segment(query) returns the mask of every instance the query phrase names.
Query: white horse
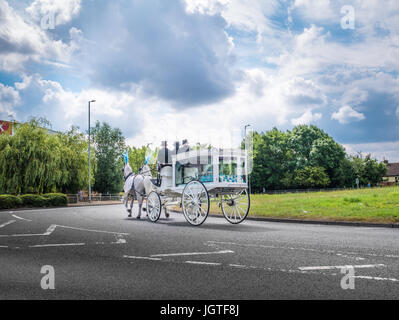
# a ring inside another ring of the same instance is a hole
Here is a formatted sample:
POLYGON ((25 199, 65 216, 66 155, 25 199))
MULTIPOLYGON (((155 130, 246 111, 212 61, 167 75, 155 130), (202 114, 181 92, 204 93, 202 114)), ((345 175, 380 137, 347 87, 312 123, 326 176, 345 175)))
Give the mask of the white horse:
MULTIPOLYGON (((138 200, 139 208, 137 219, 141 219, 141 214, 142 206, 144 198, 150 194, 155 188, 155 187, 152 181, 153 179, 149 166, 146 164, 141 168, 139 174, 134 174, 128 162, 124 167, 124 177, 125 181, 124 186, 124 203, 127 210, 129 214, 128 217, 132 217, 132 211, 135 198, 138 200), (130 208, 128 208, 128 198, 130 194, 132 198, 130 208)), ((165 208, 165 215, 168 219, 169 215, 165 208)), ((145 211, 147 210, 144 208, 142 209, 145 211)))

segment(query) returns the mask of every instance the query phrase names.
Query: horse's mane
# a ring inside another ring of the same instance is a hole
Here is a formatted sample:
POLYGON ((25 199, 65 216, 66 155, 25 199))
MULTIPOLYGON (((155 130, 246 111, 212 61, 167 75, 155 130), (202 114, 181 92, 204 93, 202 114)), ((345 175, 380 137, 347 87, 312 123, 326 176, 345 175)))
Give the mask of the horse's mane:
POLYGON ((124 171, 125 175, 127 175, 133 172, 133 171, 129 163, 128 162, 125 166, 124 171))

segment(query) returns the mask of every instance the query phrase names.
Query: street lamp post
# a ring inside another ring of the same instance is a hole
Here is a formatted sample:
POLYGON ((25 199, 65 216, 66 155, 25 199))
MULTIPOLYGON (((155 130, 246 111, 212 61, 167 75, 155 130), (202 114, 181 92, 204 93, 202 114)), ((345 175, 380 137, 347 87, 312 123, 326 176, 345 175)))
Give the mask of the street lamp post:
POLYGON ((95 103, 96 101, 97 100, 92 100, 88 102, 88 143, 89 159, 89 202, 91 203, 91 164, 91 149, 90 136, 91 132, 90 117, 90 109, 91 103, 95 103))
MULTIPOLYGON (((250 176, 249 172, 248 174, 247 172, 248 189, 250 195, 251 193, 250 177, 250 176)), ((250 124, 249 124, 245 126, 245 139, 244 143, 245 149, 246 151, 246 146, 247 132, 247 128, 251 126, 250 124)), ((248 163, 248 160, 247 158, 247 162, 248 163)), ((247 164, 247 166, 249 165, 247 164)))

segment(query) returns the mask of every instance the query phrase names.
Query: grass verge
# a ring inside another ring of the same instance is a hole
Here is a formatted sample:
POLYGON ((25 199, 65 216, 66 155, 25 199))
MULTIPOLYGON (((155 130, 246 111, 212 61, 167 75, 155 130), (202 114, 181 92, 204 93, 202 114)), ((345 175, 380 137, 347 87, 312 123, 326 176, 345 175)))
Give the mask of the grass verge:
MULTIPOLYGON (((251 195, 251 208, 249 216, 256 217, 286 219, 313 220, 320 221, 338 221, 376 223, 399 223, 399 187, 392 187, 388 188, 368 189, 328 192, 300 193, 274 195, 251 195)), ((211 213, 221 214, 221 210, 216 202, 212 202, 211 207, 211 213)))

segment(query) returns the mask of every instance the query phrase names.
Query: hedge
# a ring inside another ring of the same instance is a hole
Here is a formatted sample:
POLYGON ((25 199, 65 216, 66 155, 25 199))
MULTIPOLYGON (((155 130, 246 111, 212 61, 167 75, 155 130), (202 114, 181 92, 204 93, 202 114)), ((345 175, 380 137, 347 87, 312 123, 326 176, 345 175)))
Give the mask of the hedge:
POLYGON ((22 205, 22 201, 19 197, 10 195, 0 195, 0 209, 8 209, 17 208, 21 206, 22 205))
POLYGON ((0 195, 0 209, 9 209, 21 207, 38 207, 61 206, 67 206, 67 196, 64 194, 59 194, 55 193, 53 194, 35 195, 33 194, 23 195, 19 197, 10 195, 0 195))

